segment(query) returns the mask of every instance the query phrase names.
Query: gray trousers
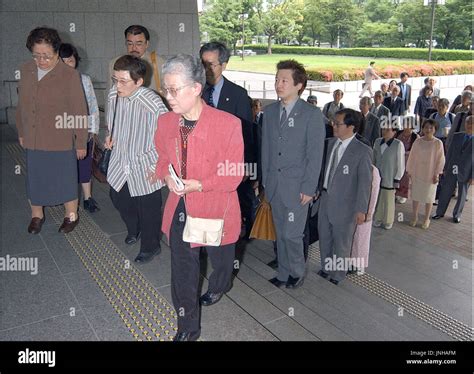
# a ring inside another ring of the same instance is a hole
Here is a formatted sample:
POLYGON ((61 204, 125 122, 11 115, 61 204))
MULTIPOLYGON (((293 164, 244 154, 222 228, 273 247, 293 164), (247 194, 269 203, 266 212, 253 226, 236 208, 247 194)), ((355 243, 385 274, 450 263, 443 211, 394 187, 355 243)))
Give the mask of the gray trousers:
POLYGON ((340 281, 344 279, 348 270, 346 265, 351 257, 351 251, 353 238, 356 227, 356 223, 355 218, 350 222, 334 224, 330 222, 327 206, 327 192, 323 191, 320 198, 318 221, 319 242, 321 263, 322 270, 335 280, 340 281), (341 264, 345 264, 343 270, 340 269, 341 264))
POLYGON ((294 278, 300 278, 304 276, 305 270, 305 263, 303 243, 303 237, 307 219, 309 203, 304 206, 299 205, 291 209, 287 208, 282 201, 278 192, 277 192, 270 203, 277 236, 278 280, 286 282, 290 275, 294 278))
POLYGON ((449 205, 452 196, 457 183, 458 186, 458 197, 453 212, 453 217, 460 218, 464 207, 467 194, 470 184, 458 182, 457 177, 451 174, 447 174, 441 182, 440 186, 440 190, 437 209, 436 212, 437 215, 444 215, 449 205))

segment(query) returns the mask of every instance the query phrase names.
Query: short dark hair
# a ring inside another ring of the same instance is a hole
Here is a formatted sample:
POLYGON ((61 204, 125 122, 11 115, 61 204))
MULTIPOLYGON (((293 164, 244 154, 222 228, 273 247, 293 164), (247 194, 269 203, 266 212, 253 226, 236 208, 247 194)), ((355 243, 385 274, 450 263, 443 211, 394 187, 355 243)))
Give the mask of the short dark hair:
POLYGON ((317 103, 317 97, 314 95, 309 95, 307 98, 307 102, 310 103, 317 103))
POLYGON ((129 55, 123 55, 116 60, 113 67, 114 71, 129 71, 131 79, 132 78, 136 84, 140 78, 144 79, 146 72, 146 66, 145 62, 141 59, 137 57, 129 55))
POLYGON ((421 128, 423 129, 428 125, 432 125, 435 129, 435 131, 437 131, 439 127, 439 124, 433 119, 425 119, 423 123, 421 128))
POLYGON ((59 50, 59 56, 63 59, 73 56, 75 57, 76 63, 75 68, 77 68, 81 59, 76 48, 71 44, 67 43, 62 43, 59 50))
POLYGON ((375 61, 371 61, 370 64, 370 65, 374 65, 375 63, 375 61))
POLYGON ((252 108, 255 108, 258 104, 262 105, 261 101, 258 99, 252 99, 252 108))
POLYGON ((427 85, 425 85, 421 91, 421 95, 423 96, 427 94, 426 93, 428 90, 432 92, 433 94, 433 88, 431 86, 427 85))
POLYGON ((401 79, 405 77, 405 76, 409 77, 409 74, 406 72, 402 72, 400 75, 400 77, 401 79))
POLYGON ((294 81, 295 86, 302 82, 302 88, 298 91, 299 96, 305 90, 307 83, 308 77, 305 69, 303 65, 294 59, 288 60, 283 60, 277 63, 277 70, 292 70, 292 77, 294 81))
POLYGON ((427 77, 424 79, 424 83, 425 85, 429 83, 428 82, 430 78, 428 77, 427 77))
POLYGON ((204 44, 200 49, 200 58, 202 59, 203 53, 211 51, 209 52, 217 51, 218 53, 218 59, 220 64, 226 63, 229 61, 230 57, 230 52, 227 48, 225 44, 218 42, 211 42, 204 44))
POLYGON ((349 108, 344 108, 340 110, 339 110, 334 114, 337 115, 343 115, 343 121, 346 126, 354 126, 353 132, 356 133, 358 132, 363 120, 362 114, 359 112, 349 108))
POLYGON ((58 52, 61 44, 61 40, 58 33, 55 29, 44 27, 37 27, 30 32, 26 42, 26 46, 31 53, 35 44, 41 44, 45 43, 51 45, 54 51, 54 52, 58 52))
POLYGON ((127 35, 130 34, 135 35, 144 34, 145 37, 148 42, 150 40, 150 36, 149 32, 146 27, 139 25, 132 25, 128 27, 127 28, 124 32, 125 38, 127 38, 127 35))

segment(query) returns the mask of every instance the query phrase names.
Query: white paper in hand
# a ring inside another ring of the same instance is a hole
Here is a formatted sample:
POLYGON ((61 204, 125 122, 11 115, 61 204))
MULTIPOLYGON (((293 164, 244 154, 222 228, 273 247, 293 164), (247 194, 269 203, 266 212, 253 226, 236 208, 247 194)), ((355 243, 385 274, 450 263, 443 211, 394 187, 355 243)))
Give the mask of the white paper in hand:
POLYGON ((182 181, 178 176, 176 173, 172 164, 169 164, 169 171, 172 178, 175 183, 176 186, 178 191, 184 190, 185 187, 183 182, 182 181))

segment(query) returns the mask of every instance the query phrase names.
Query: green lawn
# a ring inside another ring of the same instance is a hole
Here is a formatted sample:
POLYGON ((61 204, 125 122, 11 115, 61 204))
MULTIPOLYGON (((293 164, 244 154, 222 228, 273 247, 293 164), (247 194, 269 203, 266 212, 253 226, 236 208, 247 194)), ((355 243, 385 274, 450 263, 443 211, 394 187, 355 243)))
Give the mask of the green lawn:
POLYGON ((396 59, 371 59, 367 57, 337 56, 311 55, 274 54, 270 55, 245 56, 243 62, 240 56, 232 56, 226 69, 230 70, 268 73, 275 73, 276 69, 276 64, 281 60, 290 59, 294 59, 304 64, 305 68, 330 69, 365 69, 371 60, 376 61, 375 70, 382 69, 388 66, 396 66, 401 64, 408 65, 416 65, 424 61, 410 59, 406 60, 396 59))

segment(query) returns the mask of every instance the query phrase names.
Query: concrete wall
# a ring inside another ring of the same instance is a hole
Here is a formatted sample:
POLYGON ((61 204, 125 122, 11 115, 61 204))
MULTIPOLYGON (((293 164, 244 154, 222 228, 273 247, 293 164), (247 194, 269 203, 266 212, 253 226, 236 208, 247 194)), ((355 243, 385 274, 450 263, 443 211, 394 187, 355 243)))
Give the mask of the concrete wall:
MULTIPOLYGON (((107 71, 108 63, 110 59, 126 51, 123 32, 130 24, 140 24, 148 28, 151 35, 150 50, 157 50, 159 55, 165 57, 178 53, 199 54, 199 34, 197 0, 0 0, 0 47, 1 51, 0 94, 0 123, 5 121, 5 108, 17 103, 16 83, 4 83, 16 80, 15 74, 21 64, 32 57, 25 45, 29 31, 38 26, 48 26, 57 29, 63 41, 75 44, 82 59, 80 69, 84 73, 89 74, 99 90, 104 85, 99 83, 109 79, 107 71)), ((98 94, 99 102, 103 95, 98 94)))

